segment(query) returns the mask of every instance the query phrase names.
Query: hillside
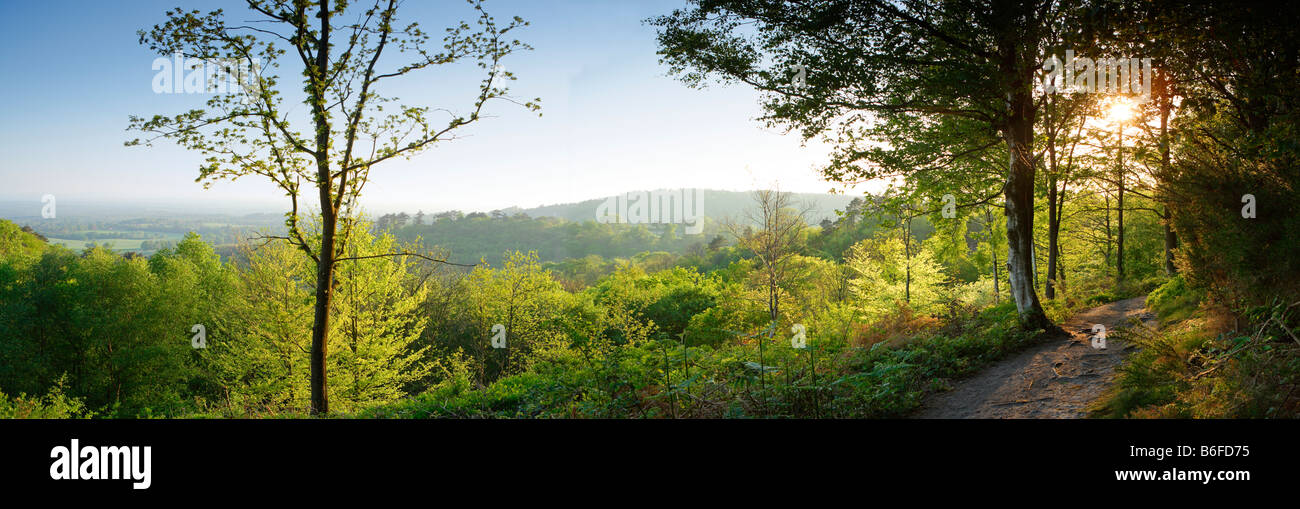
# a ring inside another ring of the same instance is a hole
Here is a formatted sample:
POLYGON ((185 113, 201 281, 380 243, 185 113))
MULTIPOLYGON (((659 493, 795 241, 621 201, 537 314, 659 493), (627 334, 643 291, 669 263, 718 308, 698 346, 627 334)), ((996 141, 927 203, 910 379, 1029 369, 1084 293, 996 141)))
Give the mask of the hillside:
POLYGON ((47 244, 46 239, 28 227, 20 227, 11 221, 0 219, 0 257, 17 257, 37 254, 44 250, 47 244))
MULTIPOLYGON (((704 193, 702 200, 704 215, 715 221, 721 221, 727 218, 740 218, 746 209, 752 206, 753 200, 750 191, 700 190, 704 193)), ((597 208, 604 202, 612 197, 602 197, 574 203, 556 204, 518 210, 532 217, 552 217, 581 222, 595 219, 597 208)), ((854 195, 841 195, 810 193, 792 193, 795 203, 812 205, 812 210, 805 218, 809 224, 816 224, 825 219, 835 220, 837 210, 841 210, 853 199, 854 195)))

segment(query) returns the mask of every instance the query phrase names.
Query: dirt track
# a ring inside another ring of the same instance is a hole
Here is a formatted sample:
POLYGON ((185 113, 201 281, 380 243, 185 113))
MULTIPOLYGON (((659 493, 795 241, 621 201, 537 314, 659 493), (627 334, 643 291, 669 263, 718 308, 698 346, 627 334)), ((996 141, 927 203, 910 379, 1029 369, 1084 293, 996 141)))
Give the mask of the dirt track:
POLYGON ((1093 324, 1103 324, 1109 332, 1128 325, 1131 317, 1138 317, 1148 326, 1154 326, 1154 316, 1145 309, 1143 296, 1085 310, 1061 325, 1070 335, 1050 339, 989 367, 971 377, 957 381, 952 390, 930 396, 912 418, 1084 418, 1086 407, 1114 381, 1115 369, 1132 348, 1111 337, 1107 338, 1105 350, 1091 347, 1093 324))

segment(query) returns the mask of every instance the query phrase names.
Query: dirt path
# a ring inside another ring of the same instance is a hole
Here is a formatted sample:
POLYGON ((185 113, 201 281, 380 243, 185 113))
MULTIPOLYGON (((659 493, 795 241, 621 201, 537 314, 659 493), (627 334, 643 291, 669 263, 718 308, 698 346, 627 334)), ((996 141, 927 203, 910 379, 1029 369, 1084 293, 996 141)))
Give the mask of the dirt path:
POLYGON ((1105 350, 1091 347, 1093 324, 1103 324, 1108 332, 1127 325, 1132 317, 1137 317, 1149 326, 1154 326, 1154 316, 1145 309, 1143 296, 1085 310, 1061 325, 1070 336, 1053 338, 991 366, 969 378, 957 381, 952 390, 930 396, 913 418, 1083 418, 1087 406, 1113 382, 1116 368, 1132 348, 1111 337, 1107 338, 1105 350))

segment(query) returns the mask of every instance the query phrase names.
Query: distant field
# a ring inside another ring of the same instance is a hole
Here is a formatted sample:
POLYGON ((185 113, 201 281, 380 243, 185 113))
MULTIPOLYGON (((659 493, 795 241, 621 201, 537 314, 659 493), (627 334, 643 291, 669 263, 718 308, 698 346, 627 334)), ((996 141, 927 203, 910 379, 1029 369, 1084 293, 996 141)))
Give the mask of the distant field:
POLYGON ((53 244, 58 244, 71 249, 78 250, 83 249, 93 244, 106 245, 111 245, 114 251, 139 251, 143 239, 102 239, 90 241, 52 238, 48 238, 49 242, 53 244))
MULTIPOLYGON (((141 250, 142 242, 163 240, 178 241, 183 237, 179 234, 158 232, 145 232, 157 237, 148 239, 114 238, 86 240, 48 237, 49 243, 61 245, 74 250, 81 250, 93 244, 110 246, 113 250, 118 252, 133 251, 148 255, 153 253, 156 249, 141 250)), ((88 230, 80 233, 111 233, 109 232, 88 230)))

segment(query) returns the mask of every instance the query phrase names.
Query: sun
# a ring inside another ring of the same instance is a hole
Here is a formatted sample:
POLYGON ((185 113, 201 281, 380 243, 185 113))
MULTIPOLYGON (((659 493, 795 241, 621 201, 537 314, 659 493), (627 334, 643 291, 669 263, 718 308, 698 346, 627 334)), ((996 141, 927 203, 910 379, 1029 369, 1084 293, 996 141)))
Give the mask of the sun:
POLYGON ((1107 119, 1110 123, 1121 124, 1130 120, 1135 116, 1134 105, 1128 98, 1122 97, 1118 97, 1111 101, 1107 114, 1107 119))

